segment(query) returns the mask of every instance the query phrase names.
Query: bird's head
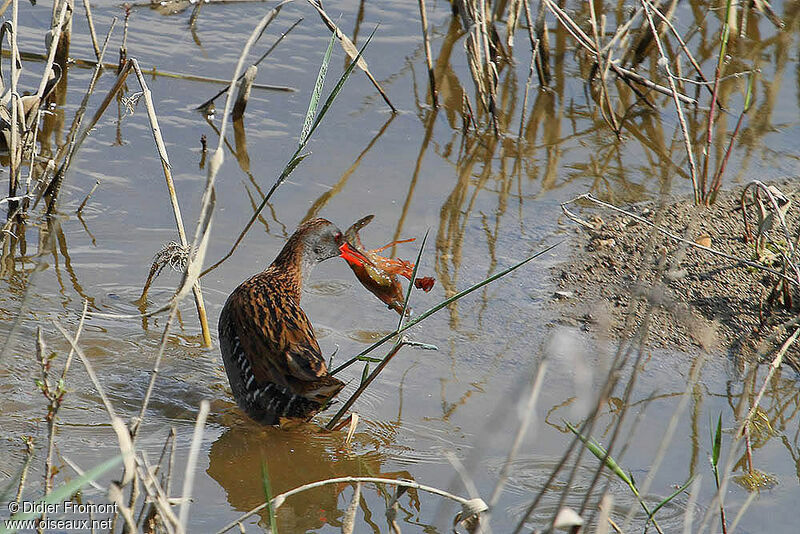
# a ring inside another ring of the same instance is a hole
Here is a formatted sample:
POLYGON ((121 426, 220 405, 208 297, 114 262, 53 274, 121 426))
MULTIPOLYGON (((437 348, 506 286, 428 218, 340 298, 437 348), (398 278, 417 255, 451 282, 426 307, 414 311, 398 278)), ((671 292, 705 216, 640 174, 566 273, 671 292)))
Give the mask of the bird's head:
POLYGON ((301 239, 306 260, 313 264, 335 257, 341 257, 349 262, 361 264, 365 263, 371 264, 370 260, 345 238, 341 230, 331 222, 325 219, 318 218, 309 221, 300 226, 296 232, 301 239))

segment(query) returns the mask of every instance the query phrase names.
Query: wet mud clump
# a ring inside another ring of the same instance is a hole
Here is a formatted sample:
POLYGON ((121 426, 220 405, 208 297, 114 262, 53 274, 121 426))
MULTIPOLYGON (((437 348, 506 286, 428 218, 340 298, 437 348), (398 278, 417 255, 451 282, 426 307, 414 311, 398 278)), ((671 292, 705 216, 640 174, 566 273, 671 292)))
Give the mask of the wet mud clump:
MULTIPOLYGON (((647 345, 689 352, 702 349, 752 361, 763 358, 782 343, 794 330, 800 299, 797 283, 780 282, 781 277, 752 265, 761 265, 791 277, 797 277, 788 260, 792 256, 785 237, 786 232, 770 209, 771 204, 765 194, 753 199, 754 186, 748 188, 745 207, 751 239, 746 239, 741 199, 744 186, 722 194, 711 207, 696 206, 688 199, 649 202, 623 207, 628 214, 616 212, 594 202, 582 201, 567 208, 583 222, 576 223, 565 219, 575 233, 569 261, 553 268, 552 273, 557 289, 551 302, 558 314, 556 323, 619 339, 625 338, 647 324, 647 345), (739 259, 726 258, 693 245, 703 246, 739 259), (666 231, 691 243, 682 242, 667 235, 666 231)), ((771 187, 787 200, 780 207, 792 240, 797 238, 800 190, 794 181, 786 181, 771 187)), ((791 346, 783 361, 800 371, 800 349, 791 346)))

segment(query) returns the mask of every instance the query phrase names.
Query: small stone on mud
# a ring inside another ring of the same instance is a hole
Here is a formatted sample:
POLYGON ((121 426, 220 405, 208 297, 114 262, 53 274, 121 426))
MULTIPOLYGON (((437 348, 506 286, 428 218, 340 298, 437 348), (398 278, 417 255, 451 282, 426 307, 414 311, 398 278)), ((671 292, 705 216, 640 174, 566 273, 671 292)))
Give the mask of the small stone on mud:
POLYGON ((676 281, 685 278, 688 274, 687 269, 679 269, 677 270, 669 270, 664 273, 664 278, 669 281, 676 281))
POLYGON ((554 297, 559 300, 563 300, 571 298, 574 296, 574 292, 570 291, 563 291, 559 290, 554 292, 554 297))
POLYGON ((707 248, 710 248, 712 244, 711 236, 707 234, 701 234, 695 241, 695 243, 701 246, 703 246, 707 248))

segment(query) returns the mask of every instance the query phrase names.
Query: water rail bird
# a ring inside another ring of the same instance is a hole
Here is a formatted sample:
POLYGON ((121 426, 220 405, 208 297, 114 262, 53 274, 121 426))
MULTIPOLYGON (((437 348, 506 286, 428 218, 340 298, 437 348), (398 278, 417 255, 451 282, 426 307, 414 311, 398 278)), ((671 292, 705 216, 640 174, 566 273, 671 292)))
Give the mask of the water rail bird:
POLYGON ((233 394, 239 406, 253 419, 264 424, 278 424, 281 417, 308 419, 320 411, 344 386, 343 382, 329 374, 310 321, 300 306, 301 290, 313 267, 320 262, 335 257, 341 257, 350 262, 370 262, 367 258, 347 242, 342 232, 327 219, 314 219, 299 226, 269 267, 240 284, 229 296, 221 313, 218 326, 221 353, 233 394))

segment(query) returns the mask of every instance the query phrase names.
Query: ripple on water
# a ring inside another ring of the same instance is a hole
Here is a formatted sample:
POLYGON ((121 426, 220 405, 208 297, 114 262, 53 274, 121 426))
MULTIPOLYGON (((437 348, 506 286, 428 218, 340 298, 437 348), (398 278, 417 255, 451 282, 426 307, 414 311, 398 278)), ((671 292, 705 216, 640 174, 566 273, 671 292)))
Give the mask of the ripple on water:
POLYGON ((320 295, 337 296, 346 293, 353 285, 344 280, 330 279, 328 280, 314 281, 303 288, 310 294, 320 295))

